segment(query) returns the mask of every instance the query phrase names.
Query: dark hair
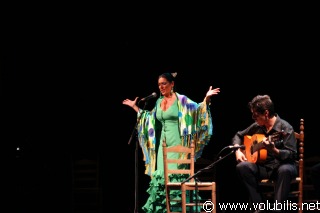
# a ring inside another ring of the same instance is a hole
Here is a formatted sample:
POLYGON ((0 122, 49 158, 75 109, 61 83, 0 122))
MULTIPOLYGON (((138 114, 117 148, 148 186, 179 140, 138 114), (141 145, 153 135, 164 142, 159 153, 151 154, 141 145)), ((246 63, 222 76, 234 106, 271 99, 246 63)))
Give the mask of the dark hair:
POLYGON ((257 95, 248 103, 248 107, 252 110, 260 114, 262 114, 267 110, 269 111, 269 115, 270 117, 274 116, 275 112, 274 107, 274 105, 269 95, 257 95))
POLYGON ((164 73, 158 76, 160 77, 157 78, 163 78, 167 79, 170 83, 175 80, 175 76, 176 78, 177 73, 164 73))

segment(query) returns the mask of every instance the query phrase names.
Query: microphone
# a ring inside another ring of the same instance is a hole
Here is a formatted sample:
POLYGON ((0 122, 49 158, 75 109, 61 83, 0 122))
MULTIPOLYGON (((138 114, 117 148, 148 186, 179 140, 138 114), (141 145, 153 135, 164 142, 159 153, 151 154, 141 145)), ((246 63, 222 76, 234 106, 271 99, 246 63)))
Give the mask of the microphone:
POLYGON ((154 91, 152 94, 148 96, 141 99, 140 101, 146 101, 152 98, 158 97, 157 96, 157 95, 154 91))
POLYGON ((234 145, 230 145, 232 146, 227 146, 227 148, 236 150, 240 148, 240 149, 244 150, 245 149, 245 145, 240 145, 236 146, 234 145))

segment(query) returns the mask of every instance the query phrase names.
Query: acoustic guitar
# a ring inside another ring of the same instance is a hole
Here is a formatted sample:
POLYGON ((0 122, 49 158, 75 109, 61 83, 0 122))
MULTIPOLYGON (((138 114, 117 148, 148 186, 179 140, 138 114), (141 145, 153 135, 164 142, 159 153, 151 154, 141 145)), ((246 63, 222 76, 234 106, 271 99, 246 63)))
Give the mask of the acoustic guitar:
MULTIPOLYGON (((241 151, 244 153, 246 157, 248 162, 256 163, 260 163, 265 161, 267 157, 267 151, 264 146, 262 142, 264 138, 266 138, 267 137, 263 134, 255 134, 251 136, 248 135, 244 136, 244 141, 245 149, 241 151)), ((277 132, 268 136, 268 141, 273 142, 280 140, 280 139, 283 134, 283 132, 277 132)))

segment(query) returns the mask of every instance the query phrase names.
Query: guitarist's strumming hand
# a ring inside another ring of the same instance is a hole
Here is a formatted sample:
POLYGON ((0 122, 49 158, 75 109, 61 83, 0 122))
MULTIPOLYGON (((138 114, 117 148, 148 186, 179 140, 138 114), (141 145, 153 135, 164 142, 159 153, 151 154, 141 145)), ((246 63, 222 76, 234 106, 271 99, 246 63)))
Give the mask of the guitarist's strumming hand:
POLYGON ((262 141, 263 144, 267 151, 276 154, 274 155, 278 155, 279 154, 279 150, 276 148, 274 143, 269 137, 265 137, 262 141))
POLYGON ((241 148, 237 149, 235 153, 237 163, 238 162, 248 161, 247 160, 247 159, 245 155, 240 149, 241 148))

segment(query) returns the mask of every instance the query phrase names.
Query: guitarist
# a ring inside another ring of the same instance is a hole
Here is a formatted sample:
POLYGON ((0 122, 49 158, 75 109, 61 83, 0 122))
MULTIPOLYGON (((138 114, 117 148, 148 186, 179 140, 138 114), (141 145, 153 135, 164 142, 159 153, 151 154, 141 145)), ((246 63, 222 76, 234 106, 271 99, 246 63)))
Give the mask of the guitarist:
MULTIPOLYGON (((266 136, 261 141, 263 148, 267 150, 267 156, 265 161, 261 162, 249 162, 244 152, 240 149, 235 151, 235 156, 238 163, 236 167, 237 173, 243 182, 248 191, 250 198, 251 207, 255 207, 251 203, 259 204, 264 202, 260 193, 259 194, 258 182, 262 179, 268 178, 276 181, 275 192, 275 202, 283 204, 287 199, 290 189, 290 182, 297 176, 297 170, 295 162, 297 152, 296 141, 293 127, 286 121, 280 118, 280 116, 274 111, 274 104, 269 96, 270 95, 257 95, 247 104, 250 110, 254 121, 250 126, 243 130, 236 133, 232 139, 233 146, 242 145, 244 141, 244 137, 248 135, 262 134, 266 136), (279 132, 283 133, 281 138, 276 141, 270 140, 268 136, 279 132)), ((262 210, 252 208, 254 213, 263 212, 262 210)))

